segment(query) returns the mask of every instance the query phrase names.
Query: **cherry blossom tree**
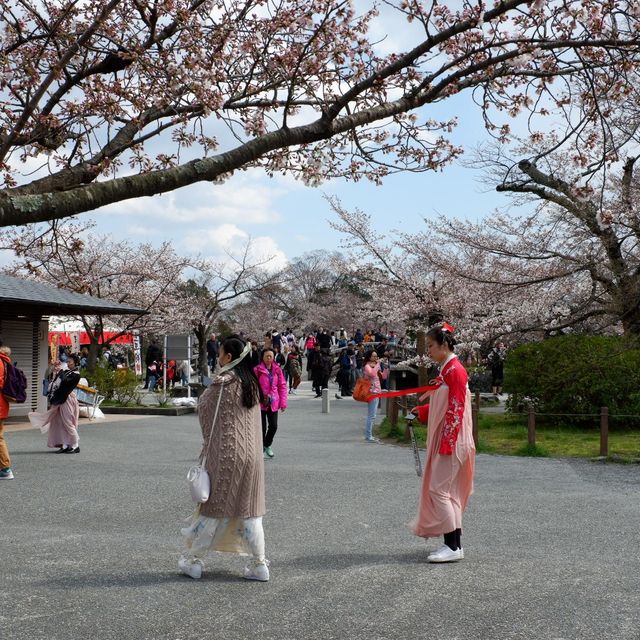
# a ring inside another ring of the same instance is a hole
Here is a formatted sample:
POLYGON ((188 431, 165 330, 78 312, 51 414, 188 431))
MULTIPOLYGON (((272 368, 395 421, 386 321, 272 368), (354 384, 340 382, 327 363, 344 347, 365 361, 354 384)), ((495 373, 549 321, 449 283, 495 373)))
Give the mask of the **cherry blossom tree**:
POLYGON ((168 242, 156 247, 146 243, 138 245, 129 242, 115 241, 111 237, 92 233, 93 223, 81 225, 73 220, 42 227, 31 225, 7 231, 0 237, 3 248, 12 250, 17 258, 8 271, 19 276, 37 280, 78 293, 87 294, 140 308, 145 311, 145 315, 105 316, 79 316, 90 339, 90 369, 94 366, 100 344, 107 345, 116 338, 135 329, 145 333, 158 335, 166 328, 168 315, 175 304, 175 285, 187 268, 198 269, 204 268, 200 260, 178 256, 168 242), (105 327, 116 332, 110 339, 104 336, 105 327))
POLYGON ((254 257, 252 240, 248 240, 240 252, 236 253, 227 252, 227 259, 205 262, 201 267, 198 276, 181 283, 176 288, 175 303, 172 307, 175 320, 184 324, 195 334, 198 345, 198 359, 200 372, 207 376, 207 366, 206 343, 217 322, 226 317, 231 308, 244 302, 252 295, 276 286, 283 280, 282 271, 272 269, 272 257, 254 257))
POLYGON ((362 326, 376 326, 380 315, 370 306, 371 297, 362 283, 350 272, 344 255, 337 251, 327 252, 318 250, 306 253, 290 262, 281 273, 280 281, 252 293, 247 300, 232 308, 229 320, 233 326, 258 340, 267 332, 275 328, 280 330, 289 327, 298 335, 320 327, 326 327, 336 331, 341 327, 349 331, 362 326))
POLYGON ((448 139, 457 120, 434 117, 434 106, 456 94, 471 91, 491 133, 501 139, 509 135, 510 120, 522 112, 531 131, 540 130, 536 120, 552 112, 568 135, 604 115, 593 106, 604 93, 613 101, 637 84, 640 9, 636 0, 503 0, 492 2, 462 0, 453 8, 435 0, 392 0, 365 10, 349 0, 102 0, 44 2, 0 0, 2 35, 0 47, 0 227, 64 218, 130 198, 159 194, 202 181, 218 181, 239 169, 259 165, 269 174, 286 171, 310 184, 335 176, 356 180, 364 176, 378 182, 392 171, 440 169, 463 152, 448 139), (581 110, 572 108, 572 85, 564 80, 577 74, 583 75, 581 110), (383 33, 402 43, 387 53, 383 33), (390 31, 400 18, 402 33, 390 31))
MULTIPOLYGON (((546 302, 537 314, 522 315, 520 324, 523 330, 544 329, 547 333, 579 328, 595 331, 614 330, 619 325, 625 334, 640 335, 640 241, 638 147, 634 145, 632 155, 620 148, 616 154, 616 162, 609 163, 605 172, 594 174, 591 168, 578 170, 568 153, 556 153, 532 160, 524 159, 509 165, 496 189, 514 197, 516 206, 532 203, 537 206, 528 214, 497 214, 485 219, 481 225, 454 220, 446 226, 431 226, 431 235, 446 247, 438 262, 469 281, 499 288, 505 295, 522 290, 533 299, 540 298, 546 302), (471 261, 459 261, 460 252, 474 257, 471 261)), ((493 159, 485 164, 492 175, 496 176, 497 163, 493 159)))
POLYGON ((338 219, 331 225, 343 235, 342 244, 352 260, 350 270, 359 274, 371 297, 371 304, 388 323, 418 333, 445 319, 458 328, 456 333, 460 352, 479 360, 497 338, 507 336, 512 344, 532 335, 542 335, 545 327, 560 316, 569 300, 565 286, 544 282, 532 284, 530 288, 520 287, 505 288, 489 268, 487 254, 481 250, 472 250, 461 242, 451 246, 450 224, 441 220, 422 233, 408 235, 398 231, 392 234, 392 239, 385 242, 373 227, 369 216, 361 211, 348 211, 335 199, 330 199, 330 204, 338 219), (494 277, 476 277, 481 268, 494 277))

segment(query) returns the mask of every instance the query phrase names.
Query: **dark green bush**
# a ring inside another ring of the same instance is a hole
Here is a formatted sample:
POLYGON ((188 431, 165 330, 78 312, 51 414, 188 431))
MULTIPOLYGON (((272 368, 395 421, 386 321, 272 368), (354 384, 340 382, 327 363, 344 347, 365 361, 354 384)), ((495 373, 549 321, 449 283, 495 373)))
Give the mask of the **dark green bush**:
MULTIPOLYGON (((525 411, 529 405, 533 405, 538 413, 549 414, 598 414, 601 407, 607 406, 610 414, 637 414, 637 418, 626 417, 612 420, 613 425, 640 426, 640 346, 637 341, 622 337, 588 336, 558 336, 540 342, 525 344, 509 352, 505 364, 505 390, 511 394, 510 407, 512 411, 525 411)), ((598 418, 564 417, 558 420, 582 425, 587 424, 598 425, 598 418)))
POLYGON ((99 359, 93 372, 86 370, 82 370, 81 374, 88 379, 89 385, 99 390, 100 395, 104 396, 106 400, 112 400, 114 396, 115 382, 114 371, 106 361, 99 359))
POLYGON ((126 369, 113 369, 107 362, 100 360, 93 373, 86 370, 82 370, 81 374, 86 377, 90 385, 98 390, 100 394, 108 401, 114 400, 119 403, 124 405, 131 404, 140 404, 141 399, 138 388, 139 384, 137 377, 133 371, 126 369))

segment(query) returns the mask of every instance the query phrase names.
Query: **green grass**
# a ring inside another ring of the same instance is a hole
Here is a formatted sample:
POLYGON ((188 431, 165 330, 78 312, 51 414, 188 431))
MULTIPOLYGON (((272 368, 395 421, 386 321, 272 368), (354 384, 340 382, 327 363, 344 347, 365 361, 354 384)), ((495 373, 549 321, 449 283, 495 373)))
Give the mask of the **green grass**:
MULTIPOLYGON (((477 451, 481 453, 522 456, 595 458, 599 456, 600 436, 598 428, 588 429, 564 425, 536 424, 536 445, 528 446, 527 435, 526 417, 503 414, 480 414, 479 420, 479 439, 477 451)), ((616 429, 609 432, 609 458, 622 462, 640 462, 640 430, 616 429)), ((404 438, 405 420, 401 417, 394 432, 386 417, 379 429, 379 437, 402 443, 409 442, 404 438)), ((424 445, 426 438, 426 428, 414 422, 414 428, 419 444, 424 445)))
POLYGON ((101 406, 110 407, 140 407, 145 406, 141 403, 130 402, 124 403, 120 402, 112 399, 113 400, 104 400, 101 404, 101 406))

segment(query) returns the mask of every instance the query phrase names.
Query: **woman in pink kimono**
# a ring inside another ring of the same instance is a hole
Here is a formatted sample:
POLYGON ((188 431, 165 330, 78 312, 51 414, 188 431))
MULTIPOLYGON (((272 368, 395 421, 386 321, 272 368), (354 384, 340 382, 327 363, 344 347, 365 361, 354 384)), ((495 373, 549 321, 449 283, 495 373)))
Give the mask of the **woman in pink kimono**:
POLYGON ((428 422, 425 469, 417 516, 412 524, 412 529, 415 535, 426 538, 444 536, 444 544, 427 557, 430 562, 450 562, 464 559, 464 551, 461 543, 462 515, 473 489, 475 450, 472 432, 471 405, 470 394, 467 384, 468 377, 466 371, 453 352, 455 343, 452 326, 446 323, 441 326, 427 331, 428 356, 440 365, 440 375, 430 383, 438 388, 421 396, 420 401, 430 396, 429 404, 418 407, 418 416, 421 422, 428 422))
POLYGON ((79 406, 75 391, 80 379, 78 369, 80 357, 74 354, 69 354, 67 362, 67 369, 59 370, 49 388, 49 396, 51 407, 46 413, 29 412, 28 417, 32 425, 48 435, 48 448, 59 448, 56 453, 73 454, 80 453, 78 429, 79 411, 79 406))

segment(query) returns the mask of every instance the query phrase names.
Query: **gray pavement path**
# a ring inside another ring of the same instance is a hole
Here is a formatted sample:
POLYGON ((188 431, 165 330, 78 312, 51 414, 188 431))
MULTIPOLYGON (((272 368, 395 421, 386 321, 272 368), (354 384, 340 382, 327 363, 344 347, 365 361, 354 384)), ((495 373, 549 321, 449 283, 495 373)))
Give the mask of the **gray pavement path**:
POLYGON ((332 402, 330 414, 322 414, 306 382, 282 418, 274 446, 276 457, 266 463, 268 513, 264 521, 272 574, 269 584, 241 580, 242 558, 212 555, 202 581, 194 581, 176 572, 180 523, 191 511, 184 475, 197 456, 200 440, 196 416, 111 421, 81 427, 81 454, 63 457, 47 451, 43 435, 34 430, 16 430, 8 434, 17 480, 0 482, 0 639, 5 640, 97 640, 306 639, 436 638, 441 639, 640 639, 640 466, 606 465, 582 461, 477 456, 476 490, 465 518, 465 561, 449 565, 428 565, 426 554, 440 543, 413 538, 404 525, 413 516, 420 488, 410 450, 398 446, 365 444, 362 437, 366 407, 348 399, 332 402))

